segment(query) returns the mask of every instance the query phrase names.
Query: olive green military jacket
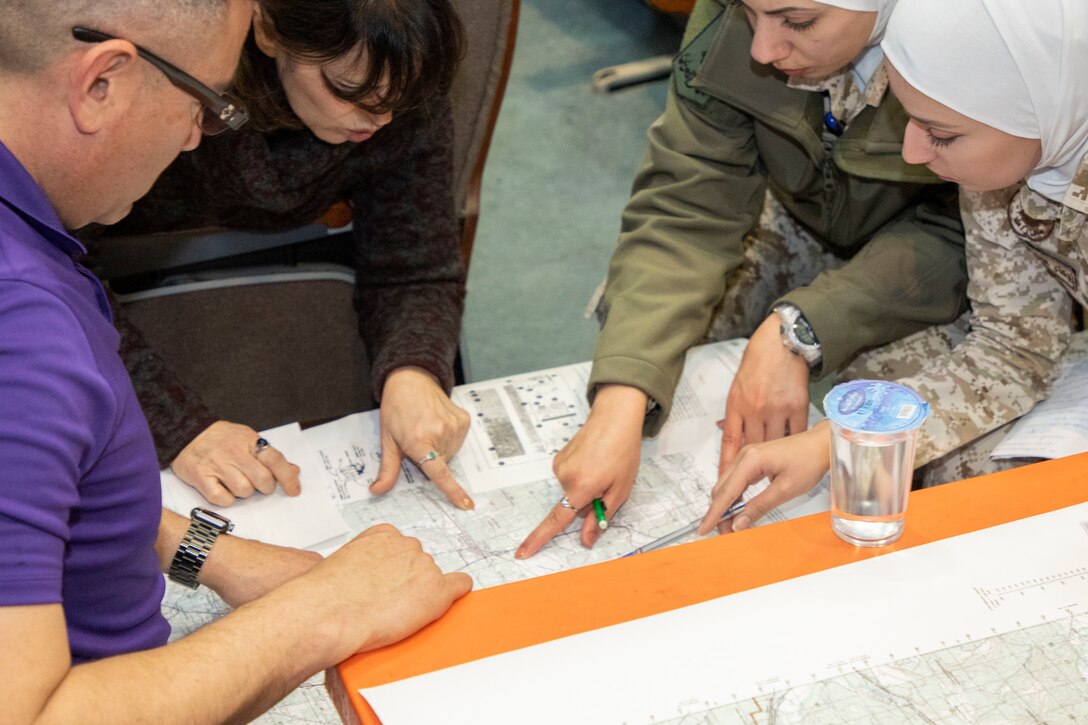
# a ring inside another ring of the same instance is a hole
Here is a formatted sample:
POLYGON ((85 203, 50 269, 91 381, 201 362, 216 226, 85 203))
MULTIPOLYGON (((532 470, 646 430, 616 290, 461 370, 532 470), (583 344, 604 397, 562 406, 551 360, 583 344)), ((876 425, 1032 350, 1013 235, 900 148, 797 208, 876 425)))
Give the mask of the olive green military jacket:
POLYGON ((905 164, 900 155, 906 113, 889 93, 879 107, 862 110, 837 140, 823 135, 823 94, 790 88, 781 74, 750 59, 751 29, 740 6, 728 0, 699 0, 689 22, 682 50, 675 61, 666 111, 648 130, 649 145, 624 214, 619 242, 612 258, 602 305, 604 323, 596 347, 588 394, 601 383, 622 383, 640 388, 659 404, 646 418, 645 434, 656 434, 668 413, 687 349, 701 341, 730 274, 744 259, 744 237, 756 227, 767 190, 830 251, 849 262, 782 298, 801 308, 823 346, 823 372, 833 371, 856 352, 956 318, 965 307, 966 270, 955 190, 921 167, 905 164))

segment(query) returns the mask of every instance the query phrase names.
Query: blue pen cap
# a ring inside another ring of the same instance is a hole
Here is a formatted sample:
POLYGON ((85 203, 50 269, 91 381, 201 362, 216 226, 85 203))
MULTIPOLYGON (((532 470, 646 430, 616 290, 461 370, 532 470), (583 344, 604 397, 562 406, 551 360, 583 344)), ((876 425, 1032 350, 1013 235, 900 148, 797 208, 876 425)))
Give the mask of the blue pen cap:
POLYGON ((824 398, 824 408, 827 418, 840 427, 863 433, 896 433, 910 431, 922 424, 929 414, 929 405, 912 389, 896 383, 874 380, 855 380, 835 386, 824 398))

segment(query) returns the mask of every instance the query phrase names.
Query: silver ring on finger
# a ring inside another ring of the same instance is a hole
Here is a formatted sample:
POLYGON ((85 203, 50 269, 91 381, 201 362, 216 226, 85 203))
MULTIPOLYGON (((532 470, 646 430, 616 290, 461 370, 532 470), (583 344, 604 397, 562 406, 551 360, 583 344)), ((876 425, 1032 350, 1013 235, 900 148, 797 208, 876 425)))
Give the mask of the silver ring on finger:
POLYGON ((430 450, 421 458, 417 462, 417 466, 422 467, 426 463, 435 460, 439 458, 438 452, 434 450, 430 450))
POLYGON ((559 501, 559 505, 564 508, 577 512, 579 507, 573 505, 569 500, 567 496, 563 496, 559 501))
POLYGON ((259 437, 256 442, 254 456, 258 456, 261 452, 270 447, 269 441, 263 437, 259 437))

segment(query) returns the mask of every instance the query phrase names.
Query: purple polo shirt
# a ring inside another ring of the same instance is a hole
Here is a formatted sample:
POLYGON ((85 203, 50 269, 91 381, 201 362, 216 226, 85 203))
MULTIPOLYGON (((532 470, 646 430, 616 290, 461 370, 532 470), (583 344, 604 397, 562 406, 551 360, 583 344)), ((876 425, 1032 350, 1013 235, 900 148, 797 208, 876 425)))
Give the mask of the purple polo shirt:
POLYGON ((164 645, 170 630, 160 610, 164 585, 154 548, 162 508, 158 468, 152 439, 118 351, 119 339, 103 289, 95 277, 75 260, 85 249, 66 232, 45 194, 9 150, 0 142, 0 606, 62 603, 73 663, 164 645))

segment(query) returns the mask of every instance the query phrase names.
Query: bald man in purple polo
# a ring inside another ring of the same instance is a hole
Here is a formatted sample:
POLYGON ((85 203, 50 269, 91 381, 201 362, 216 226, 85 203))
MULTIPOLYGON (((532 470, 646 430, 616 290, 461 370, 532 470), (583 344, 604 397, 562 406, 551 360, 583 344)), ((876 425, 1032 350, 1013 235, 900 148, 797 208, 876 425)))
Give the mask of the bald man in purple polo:
POLYGON ((3 722, 216 722, 250 720, 306 678, 354 653, 396 642, 437 617, 472 586, 466 574, 443 575, 416 542, 385 526, 372 527, 329 558, 223 535, 201 542, 201 556, 193 559, 189 538, 199 524, 161 510, 158 468, 149 431, 117 352, 118 341, 103 288, 78 261, 84 250, 65 229, 118 221, 179 152, 196 147, 202 134, 241 123, 244 113, 219 93, 232 76, 253 12, 252 0, 8 0, 0 5, 0 701, 3 722), (169 628, 160 613, 163 570, 182 561, 172 577, 211 587, 238 610, 190 636, 167 645, 169 628))

